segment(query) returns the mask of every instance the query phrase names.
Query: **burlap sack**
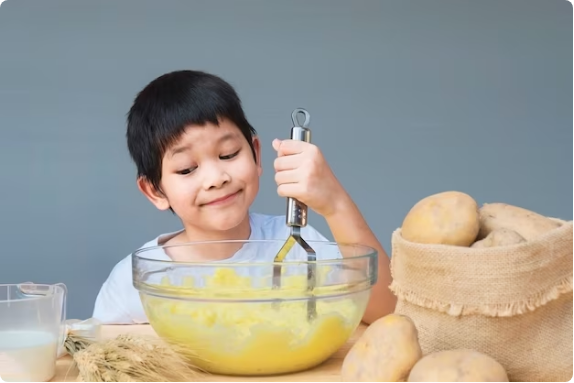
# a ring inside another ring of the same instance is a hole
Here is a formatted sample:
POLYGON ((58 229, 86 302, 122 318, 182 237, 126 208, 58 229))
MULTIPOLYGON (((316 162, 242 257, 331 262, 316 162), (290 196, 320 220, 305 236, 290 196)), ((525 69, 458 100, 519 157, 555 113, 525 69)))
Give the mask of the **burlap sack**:
POLYGON ((479 249, 449 246, 416 244, 403 240, 400 228, 393 233, 391 268, 393 279, 391 289, 398 298, 396 312, 410 317, 417 326, 423 354, 445 349, 468 348, 482 352, 494 358, 504 366, 511 381, 569 381, 573 375, 573 226, 571 221, 537 239, 523 244, 506 247, 479 249))

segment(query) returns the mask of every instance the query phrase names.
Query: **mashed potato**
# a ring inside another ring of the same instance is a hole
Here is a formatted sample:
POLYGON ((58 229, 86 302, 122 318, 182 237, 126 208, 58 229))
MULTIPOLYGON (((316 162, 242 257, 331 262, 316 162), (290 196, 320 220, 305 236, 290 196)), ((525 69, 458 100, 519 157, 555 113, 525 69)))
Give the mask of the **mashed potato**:
MULTIPOLYGON (((202 300, 189 301, 163 298, 142 294, 142 301, 150 323, 159 335, 172 341, 186 344, 195 355, 191 357, 195 365, 212 373, 235 375, 263 375, 287 373, 311 368, 326 360, 347 341, 359 323, 368 297, 368 291, 353 294, 317 299, 317 318, 309 323, 307 319, 307 304, 305 300, 294 300, 278 303, 262 300, 274 297, 300 297, 306 286, 306 279, 304 275, 283 276, 280 292, 253 288, 251 278, 238 275, 231 269, 216 269, 200 289, 193 288, 194 282, 191 277, 185 279, 182 284, 175 286, 166 277, 162 282, 162 287, 173 295, 202 300), (242 297, 251 302, 238 302, 242 297), (226 296, 233 299, 221 301, 226 296), (210 302, 209 297, 218 297, 210 302)), ((319 296, 330 290, 343 292, 340 286, 320 287, 319 296)))

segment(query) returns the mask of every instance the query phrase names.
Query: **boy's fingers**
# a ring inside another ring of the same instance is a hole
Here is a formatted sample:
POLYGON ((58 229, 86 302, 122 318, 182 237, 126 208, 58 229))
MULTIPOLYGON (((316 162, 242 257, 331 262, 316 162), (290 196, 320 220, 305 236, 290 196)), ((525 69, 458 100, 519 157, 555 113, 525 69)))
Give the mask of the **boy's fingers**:
POLYGON ((298 179, 298 175, 296 171, 292 170, 288 170, 284 171, 278 172, 275 175, 275 181, 277 185, 281 185, 293 183, 297 183, 298 179))
POLYGON ((300 157, 301 156, 293 155, 289 155, 287 156, 283 156, 277 157, 274 161, 274 167, 275 171, 279 172, 282 171, 295 169, 299 167, 300 157))
POLYGON ((292 139, 281 140, 275 139, 273 142, 273 148, 277 151, 279 156, 298 154, 304 151, 310 144, 304 141, 290 140, 292 139))
POLYGON ((273 149, 278 152, 281 144, 281 140, 277 139, 274 139, 272 142, 273 149))
POLYGON ((301 186, 299 183, 286 183, 279 185, 277 189, 277 192, 280 197, 289 197, 298 199, 302 195, 301 186))

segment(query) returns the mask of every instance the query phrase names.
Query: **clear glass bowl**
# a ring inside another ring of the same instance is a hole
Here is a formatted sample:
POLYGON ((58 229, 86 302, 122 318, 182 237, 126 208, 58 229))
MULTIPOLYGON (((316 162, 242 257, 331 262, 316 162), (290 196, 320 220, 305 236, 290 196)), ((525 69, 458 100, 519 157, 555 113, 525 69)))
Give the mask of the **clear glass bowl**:
POLYGON ((132 256, 134 286, 138 291, 150 324, 159 336, 181 348, 196 366, 210 373, 251 376, 291 373, 308 369, 321 364, 345 344, 360 323, 368 302, 372 285, 377 281, 377 253, 375 249, 360 245, 308 241, 317 254, 317 262, 308 262, 304 250, 296 244, 283 262, 275 264, 273 260, 285 240, 251 240, 247 241, 218 241, 196 242, 180 245, 151 247, 138 250, 132 256), (307 271, 309 266, 316 267, 316 283, 312 294, 307 285, 307 271), (272 278, 274 265, 281 265, 281 286, 273 288, 272 278), (307 305, 312 296, 316 306, 316 317, 310 320, 307 316, 307 305), (228 257, 240 249, 244 257, 237 261, 228 257), (166 260, 166 253, 178 261, 185 258, 186 262, 166 260))

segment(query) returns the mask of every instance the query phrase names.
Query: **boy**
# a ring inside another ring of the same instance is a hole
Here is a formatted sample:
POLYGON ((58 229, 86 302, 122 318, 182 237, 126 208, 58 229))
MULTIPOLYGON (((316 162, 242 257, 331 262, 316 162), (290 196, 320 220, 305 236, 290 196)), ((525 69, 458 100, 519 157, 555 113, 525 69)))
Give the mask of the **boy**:
MULTIPOLYGON (((155 79, 138 94, 128 114, 127 139, 129 152, 137 167, 137 187, 160 210, 170 210, 181 219, 184 228, 178 232, 162 234, 142 247, 180 244, 193 241, 218 240, 231 240, 286 239, 290 233, 283 216, 270 216, 248 211, 259 190, 259 178, 262 174, 261 155, 261 144, 254 129, 245 117, 240 100, 232 86, 217 76, 198 71, 184 70, 165 74, 155 79)), ((390 283, 389 260, 384 250, 370 229, 356 206, 334 175, 317 147, 310 143, 275 139, 271 145, 277 153, 274 165, 278 196, 298 199, 326 219, 336 243, 357 243, 375 248, 378 252, 378 283, 373 287, 372 295, 363 319, 367 324, 393 311, 395 300, 388 287, 390 283)), ((102 287, 96 300, 93 316, 104 323, 113 324, 148 323, 137 290, 132 286, 131 254, 116 265, 102 287)), ((154 252, 157 259, 180 261, 217 261, 221 259, 206 259, 204 254, 190 254, 166 250, 154 252)), ((302 237, 308 240, 327 240, 310 225, 302 229, 302 237)), ((226 255, 230 261, 241 262, 254 255, 240 250, 226 255)), ((258 261, 272 261, 274 253, 256 255, 258 261)))

